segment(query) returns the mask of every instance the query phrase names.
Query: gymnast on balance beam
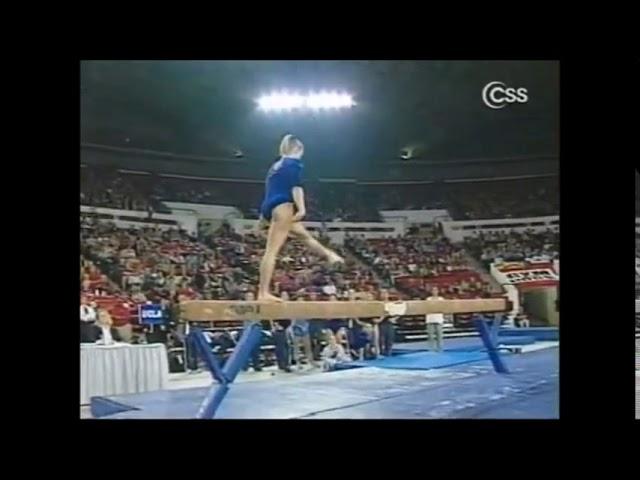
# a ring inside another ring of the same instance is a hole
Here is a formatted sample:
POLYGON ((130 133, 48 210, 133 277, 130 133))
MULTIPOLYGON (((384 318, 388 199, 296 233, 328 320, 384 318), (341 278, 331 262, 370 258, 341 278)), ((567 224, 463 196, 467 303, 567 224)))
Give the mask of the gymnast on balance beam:
POLYGON ((326 259, 331 263, 344 263, 343 258, 333 251, 324 246, 312 236, 300 221, 304 218, 306 212, 302 179, 303 166, 301 159, 304 152, 303 143, 295 136, 288 134, 283 137, 279 148, 280 157, 270 168, 266 177, 265 194, 260 210, 260 226, 269 225, 267 236, 266 248, 260 266, 260 277, 257 301, 283 302, 284 301, 270 293, 270 286, 275 266, 277 256, 289 234, 301 240, 310 250, 326 259))

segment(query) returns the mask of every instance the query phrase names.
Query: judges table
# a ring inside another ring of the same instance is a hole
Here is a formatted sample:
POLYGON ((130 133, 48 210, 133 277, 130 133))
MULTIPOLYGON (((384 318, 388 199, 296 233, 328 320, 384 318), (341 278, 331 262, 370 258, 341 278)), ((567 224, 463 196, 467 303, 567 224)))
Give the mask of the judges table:
POLYGON ((91 396, 98 396, 137 393, 165 389, 168 384, 168 376, 169 372, 166 348, 163 344, 137 345, 123 344, 106 345, 88 344, 80 344, 81 362, 81 405, 89 404, 91 396))

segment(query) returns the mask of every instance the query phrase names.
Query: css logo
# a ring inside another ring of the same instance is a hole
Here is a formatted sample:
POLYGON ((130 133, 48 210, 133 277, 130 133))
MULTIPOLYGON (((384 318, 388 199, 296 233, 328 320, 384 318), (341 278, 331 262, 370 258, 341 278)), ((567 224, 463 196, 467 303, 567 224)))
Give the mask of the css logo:
POLYGON ((511 103, 526 103, 528 100, 527 88, 520 88, 516 89, 511 87, 507 88, 503 82, 494 81, 487 84, 482 91, 482 98, 484 102, 489 108, 496 109, 500 109, 511 103))

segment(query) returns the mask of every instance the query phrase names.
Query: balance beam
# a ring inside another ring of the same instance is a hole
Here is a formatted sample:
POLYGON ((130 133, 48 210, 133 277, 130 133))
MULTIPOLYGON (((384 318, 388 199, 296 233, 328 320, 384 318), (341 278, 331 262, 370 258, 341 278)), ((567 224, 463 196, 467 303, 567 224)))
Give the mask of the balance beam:
POLYGON ((296 319, 332 319, 378 317, 390 315, 422 315, 434 313, 452 314, 459 313, 507 312, 511 308, 506 298, 491 298, 489 299, 470 299, 410 301, 400 302, 362 301, 299 301, 276 303, 253 301, 188 301, 181 305, 181 319, 190 322, 205 322, 226 321, 296 319))

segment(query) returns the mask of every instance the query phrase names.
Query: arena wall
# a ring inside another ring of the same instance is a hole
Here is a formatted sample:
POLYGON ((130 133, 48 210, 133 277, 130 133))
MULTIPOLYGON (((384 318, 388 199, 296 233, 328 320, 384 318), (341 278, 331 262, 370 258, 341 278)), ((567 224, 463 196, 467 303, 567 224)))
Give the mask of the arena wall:
POLYGON ((451 219, 449 212, 445 209, 433 209, 429 210, 383 210, 379 212, 385 222, 405 222, 409 224, 433 224, 439 221, 450 221, 451 219))
POLYGON ((195 203, 175 202, 163 201, 164 205, 171 209, 173 214, 187 213, 195 215, 199 220, 229 220, 235 218, 242 218, 243 216, 241 211, 237 208, 232 206, 199 204, 195 203))

